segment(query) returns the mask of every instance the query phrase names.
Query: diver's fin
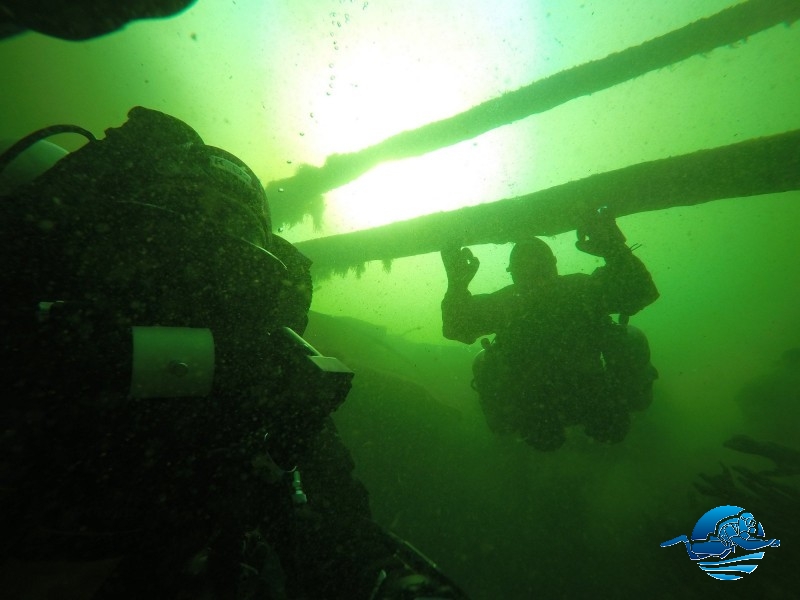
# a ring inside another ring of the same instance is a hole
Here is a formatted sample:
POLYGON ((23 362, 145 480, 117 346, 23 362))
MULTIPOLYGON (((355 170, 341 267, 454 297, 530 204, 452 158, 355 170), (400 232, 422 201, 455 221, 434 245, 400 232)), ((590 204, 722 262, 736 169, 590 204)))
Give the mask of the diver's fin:
POLYGON ((686 535, 682 535, 671 540, 663 542, 659 545, 662 547, 666 547, 674 545, 681 542, 688 545, 689 543, 688 537, 686 535))

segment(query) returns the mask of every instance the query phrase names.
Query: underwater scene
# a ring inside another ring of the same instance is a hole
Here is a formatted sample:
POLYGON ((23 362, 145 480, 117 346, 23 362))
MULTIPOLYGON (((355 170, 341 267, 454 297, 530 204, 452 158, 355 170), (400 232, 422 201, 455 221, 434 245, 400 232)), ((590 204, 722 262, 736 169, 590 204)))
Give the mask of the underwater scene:
MULTIPOLYGON (((223 352, 261 360, 260 307, 278 297, 269 326, 290 326, 305 342, 266 336, 272 372, 283 375, 282 351, 338 360, 318 364, 338 396, 326 405, 375 523, 417 550, 404 567, 442 572, 459 592, 408 585, 393 595, 378 584, 362 596, 328 592, 293 593, 293 579, 262 592, 164 598, 471 598, 475 600, 550 598, 796 598, 800 530, 800 3, 795 0, 436 0, 212 0, 118 3, 131 9, 102 18, 103 2, 73 2, 65 15, 43 2, 0 2, 0 171, 5 309, 2 322, 9 338, 32 339, 13 302, 70 302, 73 282, 55 262, 89 251, 80 278, 103 272, 104 288, 90 299, 100 304, 132 281, 159 309, 126 303, 135 343, 145 344, 137 325, 206 328, 220 311, 175 291, 185 279, 231 311, 216 351, 216 377, 164 396, 207 396, 227 375, 223 352), (175 119, 153 117, 134 147, 113 160, 174 177, 182 167, 163 150, 168 140, 218 149, 211 162, 246 187, 246 210, 215 205, 200 174, 181 173, 180 185, 202 201, 187 208, 173 186, 118 174, 92 154, 156 112, 175 119), (170 224, 165 241, 147 251, 158 267, 122 271, 160 229, 132 227, 147 212, 170 224), (90 202, 68 215, 83 191, 120 203, 96 228, 90 202), (239 279, 270 281, 295 268, 310 274, 310 288, 287 278, 264 293, 240 287, 239 279), (61 196, 54 173, 71 160, 82 168, 74 194, 61 196), (53 130, 10 154, 3 152, 33 132, 64 123, 84 129, 53 130), (636 388, 642 400, 601 400, 618 368, 620 398, 636 388), (603 336, 608 327, 630 335, 616 359, 603 336), (567 292, 543 293, 546 277, 574 282, 567 292), (529 308, 488 302, 501 295, 530 298, 529 308), (61 232, 41 243, 20 233, 35 219, 35 235, 61 232), (536 271, 534 292, 521 291, 523 274, 536 271), (29 217, 40 202, 57 216, 29 217), (571 396, 591 378, 595 393, 571 396), (522 267, 511 252, 531 249, 522 267), (259 213, 262 185, 270 210, 259 213), (71 27, 94 18, 98 29, 71 27), (607 320, 584 326, 588 313, 607 320)), ((77 460, 43 458, 16 473, 24 443, 67 447, 66 421, 29 416, 17 401, 3 413, 3 527, 31 518, 12 497, 31 472, 73 472, 77 460), (48 434, 17 435, 41 422, 48 434)), ((3 547, 0 597, 122 598, 95 582, 63 596, 12 580, 43 577, 13 545, 17 524, 3 547)), ((49 399, 63 372, 35 361, 28 367, 6 366, 2 377, 17 398, 49 399), (14 379, 29 367, 35 390, 14 379)), ((84 405, 67 427, 81 436, 127 428, 108 400, 97 414, 84 405)), ((181 463, 173 453, 207 437, 198 421, 145 452, 151 465, 181 463)), ((177 514, 196 499, 168 477, 154 479, 177 514)), ((59 349, 106 360, 92 328, 59 349)), ((268 460, 301 496, 300 481, 277 457, 296 452, 288 441, 268 460)), ((313 400, 324 395, 276 382, 269 393, 313 400)), ((127 463, 93 462, 80 475, 138 470, 127 463)), ((152 414, 152 433, 186 409, 173 405, 152 414)), ((2 352, 11 361, 42 349, 13 341, 2 352)), ((59 575, 73 584, 90 580, 58 556, 59 575)), ((219 417, 206 416, 203 425, 245 419, 231 403, 219 417)), ((198 357, 209 357, 208 339, 199 333, 190 344, 198 357)), ((305 412, 290 417, 294 439, 303 439, 305 412)), ((251 372, 234 381, 249 390, 261 384, 251 372)), ((82 398, 101 376, 73 384, 82 398)), ((238 477, 230 489, 247 498, 247 479, 238 477)), ((311 504, 314 478, 299 463, 311 504)), ((310 589, 335 589, 307 572, 310 589)), ((72 491, 54 491, 50 502, 65 502, 72 491)), ((84 367, 74 358, 70 386, 84 367)), ((86 551, 74 561, 111 556, 86 551)))

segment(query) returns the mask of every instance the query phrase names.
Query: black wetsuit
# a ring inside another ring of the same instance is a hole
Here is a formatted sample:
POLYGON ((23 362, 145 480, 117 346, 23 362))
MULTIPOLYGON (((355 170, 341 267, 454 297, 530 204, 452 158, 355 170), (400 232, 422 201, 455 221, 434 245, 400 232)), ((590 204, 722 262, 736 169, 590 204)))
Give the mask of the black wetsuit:
POLYGON ((564 438, 563 427, 579 423, 587 425, 587 433, 608 441, 625 434, 627 414, 615 399, 609 398, 601 358, 602 345, 610 314, 632 315, 657 299, 658 293, 646 268, 628 249, 607 258, 607 264, 590 275, 574 274, 554 277, 547 285, 527 289, 518 284, 512 284, 493 293, 473 295, 467 290, 448 291, 442 302, 443 335, 448 338, 470 344, 482 335, 497 334, 476 376, 476 383, 489 424, 496 431, 518 431, 533 445, 545 450, 560 446, 564 438))
MULTIPOLYGON (((284 328, 303 334, 311 298, 309 262, 287 242, 268 234, 262 248, 235 235, 250 229, 224 226, 219 215, 253 216, 252 209, 224 208, 240 182, 235 176, 230 185, 207 173, 203 142, 187 125, 163 114, 137 107, 126 124, 69 156, 31 183, 0 199, 0 328, 0 383, 5 395, 0 407, 0 586, 11 594, 33 576, 72 588, 70 593, 95 599, 160 598, 369 598, 383 568, 391 579, 409 570, 396 558, 397 544, 371 521, 366 490, 352 475, 353 463, 329 416, 350 390, 348 372, 323 372, 308 360, 310 351, 284 328), (131 393, 133 327, 208 329, 214 336, 214 373, 211 394, 188 397, 137 397, 131 393), (67 584, 43 561, 71 561, 67 584), (101 565, 108 568, 102 576, 91 576, 101 565)), ((451 585, 449 598, 462 598, 451 585)), ((437 576, 429 572, 432 589, 437 576)))

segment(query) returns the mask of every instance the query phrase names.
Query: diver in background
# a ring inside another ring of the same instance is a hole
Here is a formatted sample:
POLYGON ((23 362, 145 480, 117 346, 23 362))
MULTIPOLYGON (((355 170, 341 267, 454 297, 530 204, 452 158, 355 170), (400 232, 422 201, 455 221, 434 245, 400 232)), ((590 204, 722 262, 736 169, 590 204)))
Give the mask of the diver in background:
POLYGON ((625 244, 625 238, 605 208, 592 213, 578 232, 577 248, 605 259, 606 265, 589 274, 559 275, 552 249, 536 237, 517 243, 511 251, 508 269, 514 283, 491 294, 472 295, 467 289, 480 264, 469 248, 451 247, 440 252, 448 276, 448 287, 441 305, 444 337, 472 345, 480 336, 495 334, 494 341, 482 340, 484 348, 474 362, 474 382, 489 427, 496 433, 517 433, 536 449, 545 451, 558 449, 565 440, 565 427, 582 424, 587 435, 601 442, 620 442, 629 430, 630 410, 644 408, 652 398, 652 382, 658 375, 649 360, 649 348, 643 334, 626 323, 628 318, 656 300, 659 295, 645 266, 625 244), (613 323, 609 315, 620 313, 620 324, 613 323))
MULTIPOLYGON (((0 385, 6 394, 0 408, 3 434, 0 438, 0 587, 4 595, 22 600, 57 596, 97 600, 152 599, 457 599, 466 597, 429 560, 371 521, 366 489, 352 475, 353 463, 330 418, 350 390, 352 373, 334 358, 321 356, 302 339, 312 294, 308 259, 272 231, 267 202, 257 176, 235 156, 205 144, 195 130, 169 115, 136 106, 125 124, 62 158, 30 182, 13 182, 0 200, 0 329, 0 385), (69 574, 57 568, 68 560, 69 574)), ((21 140, 0 157, 0 170, 33 143, 52 132, 64 133, 70 127, 57 127, 21 140)))
POLYGON ((119 30, 129 22, 140 19, 157 18, 172 16, 188 8, 196 0, 0 0, 0 39, 13 36, 30 30, 61 39, 75 41, 98 37, 119 30))

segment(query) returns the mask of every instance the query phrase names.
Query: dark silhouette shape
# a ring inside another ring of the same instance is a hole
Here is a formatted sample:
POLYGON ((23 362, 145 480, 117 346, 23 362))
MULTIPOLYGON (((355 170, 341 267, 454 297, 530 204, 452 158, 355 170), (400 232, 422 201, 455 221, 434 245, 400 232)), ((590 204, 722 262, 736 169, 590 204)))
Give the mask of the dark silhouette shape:
POLYGON ((162 18, 174 15, 188 8, 197 0, 71 0, 67 2, 56 0, 4 0, 0 12, 0 39, 23 33, 29 30, 53 37, 71 41, 79 41, 102 36, 119 30, 132 21, 140 19, 162 18))
POLYGON ((627 318, 658 299, 658 292, 645 266, 625 244, 625 238, 606 211, 592 213, 578 230, 576 246, 584 252, 603 257, 607 264, 590 275, 579 273, 559 275, 553 250, 539 238, 523 238, 511 251, 508 269, 514 283, 488 294, 473 294, 467 289, 480 264, 469 248, 447 247, 441 253, 449 284, 441 304, 443 336, 471 345, 480 337, 494 334, 494 339, 483 338, 483 348, 473 364, 473 383, 490 429, 497 434, 517 434, 539 451, 557 450, 566 440, 565 428, 578 424, 596 441, 615 443, 623 440, 630 426, 629 412, 646 407, 652 397, 652 385, 658 374, 649 362, 649 347, 634 336, 626 336, 629 351, 616 352, 617 361, 600 359, 611 340, 619 341, 615 331, 627 327, 627 318), (620 314, 620 324, 613 324, 609 314, 620 314))

